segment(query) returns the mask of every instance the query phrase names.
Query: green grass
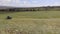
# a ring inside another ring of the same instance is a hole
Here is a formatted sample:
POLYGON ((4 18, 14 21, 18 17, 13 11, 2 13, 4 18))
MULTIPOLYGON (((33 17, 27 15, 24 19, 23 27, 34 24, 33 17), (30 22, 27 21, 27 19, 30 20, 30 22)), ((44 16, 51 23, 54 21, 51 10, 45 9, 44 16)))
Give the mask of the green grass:
POLYGON ((0 34, 60 34, 60 11, 37 11, 35 12, 0 12, 0 34), (7 20, 6 18, 8 15, 13 17, 12 18, 11 20, 7 20))
POLYGON ((60 11, 39 11, 41 12, 37 11, 35 12, 7 12, 9 13, 3 12, 5 13, 1 12, 0 14, 1 18, 3 18, 9 15, 13 17, 14 18, 36 18, 40 19, 43 18, 41 19, 48 18, 60 18, 60 11))

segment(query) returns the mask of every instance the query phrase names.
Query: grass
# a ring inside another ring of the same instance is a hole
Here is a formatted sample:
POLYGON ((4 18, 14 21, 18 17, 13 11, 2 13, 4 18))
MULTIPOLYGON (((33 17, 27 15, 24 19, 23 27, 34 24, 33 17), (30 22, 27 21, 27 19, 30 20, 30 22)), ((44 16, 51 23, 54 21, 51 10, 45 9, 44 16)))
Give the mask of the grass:
POLYGON ((60 34, 60 11, 38 11, 34 12, 7 12, 9 13, 5 12, 0 12, 0 34, 60 34), (12 18, 11 20, 7 20, 6 18, 8 15, 13 17, 12 18))
POLYGON ((40 19, 43 18, 41 19, 48 18, 60 18, 60 11, 39 11, 41 12, 37 11, 35 12, 7 12, 9 13, 3 12, 5 13, 1 12, 0 14, 1 18, 3 18, 9 15, 15 18, 35 18, 36 20, 36 18, 40 19), (3 15, 3 16, 2 17, 2 15, 3 15))

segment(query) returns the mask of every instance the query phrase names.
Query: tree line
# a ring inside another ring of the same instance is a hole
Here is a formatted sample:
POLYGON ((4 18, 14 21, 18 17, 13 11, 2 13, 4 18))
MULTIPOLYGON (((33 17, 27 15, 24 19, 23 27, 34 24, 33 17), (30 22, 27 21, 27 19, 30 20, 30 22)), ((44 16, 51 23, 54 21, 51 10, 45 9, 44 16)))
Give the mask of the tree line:
POLYGON ((0 11, 49 11, 53 10, 57 11, 55 10, 60 11, 60 6, 47 6, 45 7, 37 7, 25 8, 12 8, 4 9, 0 9, 0 11))

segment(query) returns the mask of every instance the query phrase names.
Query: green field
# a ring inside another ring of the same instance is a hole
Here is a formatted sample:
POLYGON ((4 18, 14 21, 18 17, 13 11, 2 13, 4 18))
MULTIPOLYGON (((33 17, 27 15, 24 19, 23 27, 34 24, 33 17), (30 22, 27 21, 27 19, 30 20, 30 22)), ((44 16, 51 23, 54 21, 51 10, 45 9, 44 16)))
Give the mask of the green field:
POLYGON ((27 12, 0 12, 0 34, 60 34, 60 11, 37 11, 33 12, 27 11, 29 12, 25 11, 27 12), (8 16, 11 16, 13 18, 9 20, 5 18, 8 16))

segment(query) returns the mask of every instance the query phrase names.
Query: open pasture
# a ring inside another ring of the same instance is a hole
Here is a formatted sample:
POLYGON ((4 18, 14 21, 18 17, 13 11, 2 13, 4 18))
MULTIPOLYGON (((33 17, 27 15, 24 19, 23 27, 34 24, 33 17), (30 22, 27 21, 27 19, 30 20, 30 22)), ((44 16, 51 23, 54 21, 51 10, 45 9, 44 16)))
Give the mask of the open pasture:
POLYGON ((30 12, 0 12, 0 34, 60 34, 60 11, 40 11, 32 12, 28 11, 30 12), (10 20, 6 19, 7 16, 11 16, 12 18, 13 19, 8 19, 10 20))

